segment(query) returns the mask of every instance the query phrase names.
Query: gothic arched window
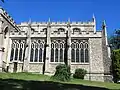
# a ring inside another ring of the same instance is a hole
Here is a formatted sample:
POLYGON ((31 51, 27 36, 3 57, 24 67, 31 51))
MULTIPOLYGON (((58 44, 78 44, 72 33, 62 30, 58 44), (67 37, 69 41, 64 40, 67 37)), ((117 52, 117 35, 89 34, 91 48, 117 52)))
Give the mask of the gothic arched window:
POLYGON ((71 49, 71 62, 76 63, 88 63, 89 61, 89 56, 88 45, 87 41, 83 40, 79 40, 75 39, 76 40, 72 40, 71 49))
POLYGON ((32 43, 31 46, 31 56, 32 54, 30 62, 43 62, 43 58, 44 54, 43 56, 44 52, 44 46, 45 42, 44 39, 32 39, 31 42, 32 43))
POLYGON ((20 40, 16 39, 18 40, 12 40, 11 51, 10 61, 15 60, 19 61, 17 60, 22 61, 24 52, 24 48, 25 42, 24 44, 25 40, 20 40))
POLYGON ((52 42, 51 45, 51 62, 63 62, 64 60, 64 49, 65 51, 64 45, 64 43, 65 45, 64 40, 61 39, 58 39, 50 41, 52 42))

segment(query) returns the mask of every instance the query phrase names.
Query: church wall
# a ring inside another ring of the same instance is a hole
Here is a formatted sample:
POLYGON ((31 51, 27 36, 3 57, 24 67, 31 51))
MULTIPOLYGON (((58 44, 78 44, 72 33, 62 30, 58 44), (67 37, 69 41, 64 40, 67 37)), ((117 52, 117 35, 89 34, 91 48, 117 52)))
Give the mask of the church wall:
POLYGON ((90 65, 88 64, 81 64, 77 63, 79 64, 71 64, 71 73, 74 73, 76 71, 74 70, 78 68, 82 68, 86 70, 87 70, 88 74, 89 72, 90 65))
MULTIPOLYGON (((5 67, 9 66, 9 72, 20 72, 24 71, 28 72, 41 73, 42 75, 43 69, 43 54, 44 50, 46 50, 46 57, 44 57, 46 61, 45 65, 46 71, 45 69, 45 74, 46 72, 50 75, 54 75, 56 68, 56 66, 61 63, 64 63, 64 61, 60 61, 60 56, 60 52, 58 56, 56 55, 59 59, 58 61, 55 61, 55 50, 59 47, 59 52, 61 48, 62 47, 63 51, 66 47, 58 46, 51 47, 52 45, 52 40, 58 40, 56 39, 62 40, 66 39, 68 40, 64 42, 66 43, 67 41, 68 47, 68 51, 71 53, 66 52, 69 58, 68 58, 71 69, 72 75, 75 71, 75 69, 80 68, 86 69, 88 73, 85 77, 86 80, 101 81, 107 81, 111 78, 108 77, 111 75, 105 75, 105 72, 109 74, 110 70, 110 67, 109 69, 111 63, 110 58, 108 60, 107 55, 107 47, 105 44, 105 40, 106 38, 102 36, 102 32, 100 31, 96 31, 96 24, 95 19, 93 16, 92 21, 84 22, 37 22, 21 23, 20 25, 16 25, 14 21, 4 9, 0 8, 0 31, 2 31, 3 29, 3 34, 0 34, 0 45, 5 47, 4 52, 0 53, 1 54, 0 61, 0 66, 2 65, 5 67), (42 51, 39 51, 37 57, 37 54, 34 54, 32 59, 30 59, 30 54, 32 43, 25 43, 34 39, 34 44, 32 48, 37 51, 37 49, 40 50, 41 47, 36 40, 39 39, 46 39, 47 41, 47 46, 45 41, 43 45, 47 48, 42 47, 42 51), (13 44, 12 39, 17 39, 20 45, 20 40, 24 39, 25 41, 24 45, 19 47, 16 43, 16 46, 12 46, 13 44), (13 59, 10 58, 12 49, 10 48, 14 48, 14 53, 18 48, 19 52, 21 47, 22 47, 22 54, 18 53, 19 54, 15 55, 15 53, 13 59), (88 55, 83 55, 84 59, 84 61, 83 62, 81 58, 80 60, 81 55, 77 56, 76 51, 77 53, 79 48, 79 54, 82 48, 84 50, 83 54, 85 54, 85 50, 87 49, 87 54, 88 55), (79 43, 79 45, 80 45, 81 39, 84 44, 84 40, 88 40, 87 41, 88 46, 79 46, 76 45, 79 43), (27 52, 25 55, 26 58, 24 58, 23 54, 25 50, 26 44, 30 45, 29 46, 28 50, 30 53, 27 52), (55 48, 54 49, 54 58, 52 62, 51 55, 51 48, 55 48), (74 49, 74 53, 76 54, 74 59, 70 57, 73 55, 74 58, 74 54, 70 54, 72 53, 71 49, 74 49), (22 59, 18 59, 19 56, 15 60, 15 56, 17 56, 17 55, 21 55, 22 59), (71 47, 72 45, 72 40, 76 40, 73 42, 77 44, 75 44, 75 47, 71 47), (8 31, 5 36, 4 31, 8 26, 8 31), (85 60, 85 56, 90 57, 86 59, 85 60), (42 56, 42 60, 41 58, 37 59, 40 56, 42 56), (42 52, 42 55, 39 53, 42 52), (29 36, 29 40, 28 37, 28 35, 29 36), (33 61, 30 60, 34 59, 33 60, 33 61), (79 61, 78 59, 79 56, 79 61), (4 62, 3 64, 1 63, 4 62), (28 34, 29 31, 29 35, 28 34)), ((61 54, 64 58, 65 53, 64 55, 61 54)), ((0 48, 0 50, 4 47, 0 48)), ((59 43, 61 42, 56 42, 59 43)))
POLYGON ((9 68, 8 72, 13 72, 14 65, 12 64, 14 63, 9 63, 9 68))
POLYGON ((14 71, 14 63, 9 62, 11 63, 9 63, 9 68, 8 72, 22 72, 23 63, 22 62, 18 62, 17 65, 17 71, 14 71))
POLYGON ((54 72, 55 74, 56 66, 60 64, 65 64, 61 62, 62 63, 49 63, 49 71, 53 76, 54 72))
POLYGON ((29 72, 40 73, 42 74, 43 67, 43 63, 29 63, 29 72))
POLYGON ((16 27, 15 23, 12 18, 8 15, 8 13, 4 11, 4 10, 0 8, 0 21, 2 22, 2 26, 0 26, 3 34, 1 38, 0 36, 0 44, 1 42, 4 49, 3 54, 2 52, 2 57, 0 57, 3 61, 4 64, 5 62, 3 69, 4 67, 5 71, 8 65, 8 63, 9 59, 8 61, 9 56, 8 58, 9 54, 10 42, 9 36, 11 31, 14 31, 12 30, 16 31, 15 27, 16 27))
POLYGON ((103 75, 104 75, 103 59, 103 55, 102 52, 103 54, 102 49, 102 38, 90 38, 89 40, 90 48, 89 46, 90 52, 89 50, 90 56, 90 66, 91 80, 97 80, 104 81, 103 75))

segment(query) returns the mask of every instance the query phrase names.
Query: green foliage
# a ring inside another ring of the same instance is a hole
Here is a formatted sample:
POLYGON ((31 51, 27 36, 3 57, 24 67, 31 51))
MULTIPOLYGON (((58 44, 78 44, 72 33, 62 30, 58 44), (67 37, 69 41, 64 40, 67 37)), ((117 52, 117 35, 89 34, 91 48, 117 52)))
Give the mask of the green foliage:
POLYGON ((113 35, 110 37, 109 37, 108 41, 109 39, 109 44, 111 45, 112 49, 120 49, 120 29, 116 29, 113 35))
POLYGON ((73 75, 74 78, 80 79, 84 79, 85 74, 86 76, 87 71, 84 69, 79 68, 77 69, 76 69, 74 74, 73 75))
MULTIPOLYGON (((40 74, 24 73, 0 73, 0 90, 41 90, 41 86, 42 88, 42 90, 46 90, 46 86, 47 87, 51 86, 53 88, 49 90, 67 90, 71 88, 71 90, 75 89, 73 88, 80 90, 82 90, 81 84, 83 87, 83 88, 90 86, 90 90, 91 90, 92 87, 103 87, 107 89, 104 90, 120 90, 120 84, 113 83, 103 82, 94 81, 84 80, 77 79, 71 78, 72 79, 68 82, 57 82, 53 80, 51 80, 49 76, 40 74), (79 85, 80 87, 77 86, 79 85)), ((83 90, 89 90, 89 88, 85 89, 83 90)), ((96 90, 97 90, 97 88, 95 89, 96 90)), ((102 90, 101 88, 100 90, 102 90)), ((98 89, 99 90, 99 88, 98 89)))
POLYGON ((56 67, 56 71, 54 75, 55 76, 52 76, 53 79, 61 81, 69 81, 70 79, 71 74, 70 69, 70 67, 64 64, 60 64, 56 67))
POLYGON ((113 73, 113 78, 116 83, 119 79, 120 81, 120 49, 117 50, 114 50, 112 54, 112 59, 113 73))

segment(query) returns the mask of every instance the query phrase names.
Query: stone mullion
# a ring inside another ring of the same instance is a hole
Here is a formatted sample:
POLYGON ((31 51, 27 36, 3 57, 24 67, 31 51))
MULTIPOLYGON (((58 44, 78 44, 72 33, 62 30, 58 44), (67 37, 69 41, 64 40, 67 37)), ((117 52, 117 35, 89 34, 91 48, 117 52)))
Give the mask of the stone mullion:
POLYGON ((24 49, 24 45, 22 43, 23 47, 22 50, 21 61, 23 61, 24 49))
POLYGON ((34 43, 33 51, 34 49, 33 53, 34 51, 33 56, 33 62, 35 62, 35 48, 36 50, 35 45, 34 43))
POLYGON ((79 48, 79 61, 81 64, 81 48, 79 48))
POLYGON ((38 46, 38 60, 37 60, 39 63, 39 55, 40 51, 39 53, 40 49, 38 46))
POLYGON ((18 45, 18 54, 17 61, 19 61, 20 49, 20 42, 18 45))
POLYGON ((17 60, 16 61, 18 62, 19 53, 19 44, 17 42, 17 49, 16 47, 17 51, 18 49, 17 54, 18 52, 17 56, 17 60))
POLYGON ((42 61, 43 63, 44 53, 44 48, 42 48, 42 61))
POLYGON ((39 54, 39 45, 38 47, 39 44, 37 42, 37 62, 39 62, 39 56, 38 58, 39 54))
POLYGON ((84 52, 84 64, 85 62, 85 48, 83 48, 84 52))
POLYGON ((63 48, 63 63, 64 61, 64 52, 65 48, 63 46, 62 50, 63 48))
POLYGON ((58 48, 58 62, 60 62, 60 48, 58 48))
POLYGON ((15 61, 15 55, 16 51, 15 53, 16 49, 16 44, 15 42, 15 47, 13 48, 14 50, 13 61, 15 61))
POLYGON ((76 47, 74 48, 75 52, 75 64, 76 62, 76 47))
POLYGON ((55 62, 55 50, 56 52, 55 43, 54 46, 54 58, 53 62, 55 62))

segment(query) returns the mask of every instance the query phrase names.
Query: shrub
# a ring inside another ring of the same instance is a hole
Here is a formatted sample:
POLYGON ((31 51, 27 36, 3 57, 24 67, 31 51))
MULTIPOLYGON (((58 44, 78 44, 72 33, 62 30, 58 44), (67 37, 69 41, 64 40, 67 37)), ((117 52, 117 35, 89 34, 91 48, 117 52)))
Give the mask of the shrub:
POLYGON ((112 62, 113 74, 113 78, 114 82, 118 82, 120 79, 120 49, 116 50, 114 50, 112 54, 112 62))
POLYGON ((70 69, 70 67, 64 64, 58 64, 60 65, 56 66, 56 71, 54 75, 53 77, 52 75, 52 78, 60 81, 69 81, 70 79, 71 74, 70 69))
POLYGON ((85 74, 86 76, 87 71, 84 69, 79 68, 77 69, 76 69, 74 74, 73 75, 74 78, 80 79, 84 79, 85 74))

